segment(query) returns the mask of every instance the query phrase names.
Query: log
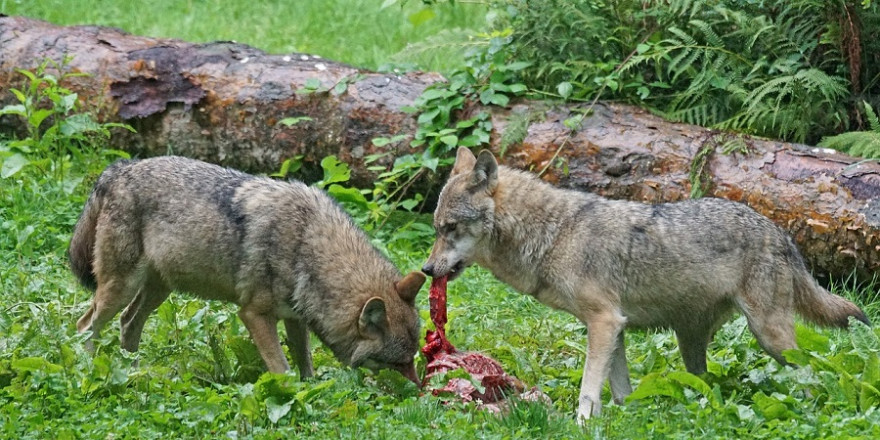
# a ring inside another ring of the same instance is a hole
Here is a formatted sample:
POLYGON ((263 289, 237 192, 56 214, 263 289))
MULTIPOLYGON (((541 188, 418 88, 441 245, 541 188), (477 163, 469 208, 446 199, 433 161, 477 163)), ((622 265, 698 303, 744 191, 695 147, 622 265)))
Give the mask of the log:
MULTIPOLYGON (((134 36, 112 28, 88 26, 62 27, 22 17, 0 17, 0 89, 21 85, 22 78, 13 69, 34 67, 47 57, 57 60, 67 54, 75 56, 69 66, 91 76, 74 78, 69 85, 88 108, 96 108, 102 121, 127 121, 138 133, 115 132, 119 147, 139 156, 175 153, 255 172, 275 172, 285 158, 303 154, 303 180, 320 178, 319 160, 333 153, 351 166, 354 185, 370 186, 377 174, 363 163, 368 155, 387 154, 376 163, 390 168, 395 156, 416 152, 407 139, 377 148, 370 139, 415 133, 415 117, 402 111, 429 85, 443 78, 437 74, 417 72, 398 75, 370 72, 305 54, 273 55, 233 42, 196 44, 175 40, 134 36), (289 127, 277 124, 282 118, 305 116, 312 119, 289 127), (318 92, 300 93, 316 80, 321 86, 318 92)), ((509 108, 489 107, 494 127, 490 149, 501 152, 500 140, 514 113, 531 112, 536 115, 522 141, 505 147, 504 164, 543 173, 541 177, 558 185, 598 193, 608 197, 655 203, 685 199, 690 196, 694 181, 700 181, 708 195, 745 202, 790 232, 817 275, 840 281, 854 275, 856 281, 872 281, 880 261, 880 165, 819 148, 718 132, 691 125, 671 123, 633 106, 600 103, 590 108, 575 104, 552 106, 543 102, 518 101, 509 108), (574 133, 562 122, 584 110, 590 113, 574 133), (690 177, 692 167, 699 171, 695 180, 690 177)), ((433 175, 421 183, 420 191, 436 189, 445 176, 433 175)), ((0 130, 20 129, 19 120, 0 117, 0 130)), ((12 102, 9 94, 0 92, 0 106, 12 102)))

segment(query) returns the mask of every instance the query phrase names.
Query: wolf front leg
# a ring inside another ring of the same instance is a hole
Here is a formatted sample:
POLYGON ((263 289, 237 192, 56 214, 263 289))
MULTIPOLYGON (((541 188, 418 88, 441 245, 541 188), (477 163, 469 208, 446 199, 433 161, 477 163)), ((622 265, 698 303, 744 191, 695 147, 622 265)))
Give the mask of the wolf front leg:
POLYGON ((309 329, 303 321, 295 318, 284 319, 287 336, 287 343, 297 365, 302 379, 312 377, 314 373, 310 349, 309 329))
POLYGON ((277 373, 281 373, 289 370, 289 365, 285 357, 281 347, 277 327, 278 318, 264 311, 245 305, 239 310, 238 315, 245 325, 248 330, 264 361, 269 371, 277 373))
POLYGON ((614 402, 619 405, 623 404, 624 400, 632 391, 626 357, 625 350, 624 332, 622 329, 617 336, 617 343, 612 356, 609 378, 609 383, 614 402))
POLYGON ((626 320, 617 309, 607 309, 589 314, 586 320, 586 324, 588 328, 588 350, 579 397, 579 404, 577 418, 580 424, 592 416, 598 416, 601 412, 601 391, 604 383, 609 374, 613 355, 618 343, 618 335, 622 332, 626 320))

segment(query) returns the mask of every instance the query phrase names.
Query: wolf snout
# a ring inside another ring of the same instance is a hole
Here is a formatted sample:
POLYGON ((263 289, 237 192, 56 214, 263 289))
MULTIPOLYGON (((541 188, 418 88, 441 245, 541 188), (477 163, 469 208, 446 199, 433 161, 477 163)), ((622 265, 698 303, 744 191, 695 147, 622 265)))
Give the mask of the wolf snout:
POLYGON ((431 277, 434 277, 435 275, 434 271, 435 267, 433 263, 426 263, 421 269, 423 273, 431 277))

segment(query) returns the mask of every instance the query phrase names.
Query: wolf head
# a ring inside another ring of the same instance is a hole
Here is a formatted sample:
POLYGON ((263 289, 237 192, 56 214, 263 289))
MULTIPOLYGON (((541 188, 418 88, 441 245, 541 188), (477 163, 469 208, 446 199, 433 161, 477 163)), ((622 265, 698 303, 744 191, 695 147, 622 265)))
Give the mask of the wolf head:
POLYGON ((414 367, 414 357, 419 350, 420 327, 418 312, 415 306, 415 298, 425 279, 424 273, 412 272, 394 284, 395 293, 389 297, 376 296, 369 298, 363 306, 357 324, 357 336, 351 356, 350 363, 353 367, 364 367, 374 370, 389 368, 399 371, 406 377, 416 383, 420 382, 414 367))
POLYGON ((498 164, 491 152, 484 150, 477 157, 468 149, 463 147, 458 149, 456 160, 448 180, 440 194, 437 207, 434 214, 434 226, 436 233, 436 238, 431 254, 422 269, 427 275, 434 277, 449 275, 451 281, 473 262, 474 256, 482 241, 491 236, 494 225, 495 202, 493 197, 498 181, 498 164))

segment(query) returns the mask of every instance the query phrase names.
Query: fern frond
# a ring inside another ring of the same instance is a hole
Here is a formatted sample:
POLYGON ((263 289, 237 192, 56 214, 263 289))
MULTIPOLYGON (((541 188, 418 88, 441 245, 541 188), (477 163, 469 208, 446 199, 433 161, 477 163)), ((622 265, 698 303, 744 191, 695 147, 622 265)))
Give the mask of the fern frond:
POLYGON ((845 152, 850 155, 875 159, 880 157, 880 122, 876 113, 873 109, 867 102, 862 102, 871 131, 860 131, 843 133, 835 136, 827 137, 823 138, 818 145, 823 147, 830 148, 845 152))
POLYGON ((876 131, 859 131, 843 133, 835 136, 823 138, 818 145, 822 147, 831 148, 854 156, 858 156, 868 158, 880 158, 880 132, 876 131))

